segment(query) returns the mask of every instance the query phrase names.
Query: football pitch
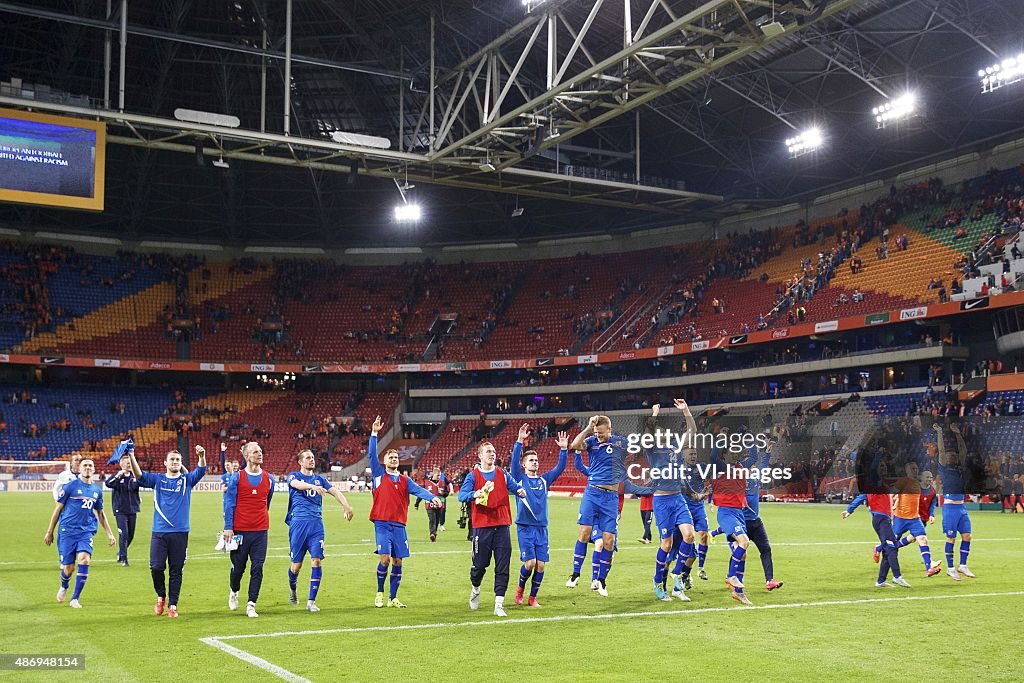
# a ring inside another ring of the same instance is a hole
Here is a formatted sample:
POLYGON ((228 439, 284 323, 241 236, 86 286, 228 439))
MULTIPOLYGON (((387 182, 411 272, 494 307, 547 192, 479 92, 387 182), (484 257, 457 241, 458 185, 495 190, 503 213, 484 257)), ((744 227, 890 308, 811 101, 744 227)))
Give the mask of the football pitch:
MULTIPOLYGON (((190 545, 177 621, 152 615, 154 596, 148 565, 152 494, 145 494, 128 569, 118 565, 101 529, 96 539, 94 562, 78 611, 55 601, 58 579, 56 549, 41 542, 54 503, 48 494, 7 493, 0 495, 2 654, 85 654, 85 672, 0 673, 2 677, 117 681, 330 680, 637 680, 699 678, 704 681, 901 679, 1007 680, 1019 678, 1018 621, 1024 610, 1024 516, 972 511, 974 538, 969 566, 979 578, 956 583, 943 573, 926 579, 916 544, 903 549, 899 558, 912 589, 876 589, 869 514, 865 508, 843 521, 840 506, 764 504, 761 513, 774 544, 775 575, 785 587, 766 593, 756 550, 751 546, 745 579, 753 607, 737 605, 723 586, 728 550, 723 541, 711 546, 707 559, 708 582, 695 579, 690 602, 658 602, 651 591, 656 546, 638 544, 641 528, 637 500, 626 501, 606 598, 589 591, 589 556, 578 588, 563 586, 570 571, 578 499, 551 498, 551 555, 536 609, 512 605, 519 564, 515 549, 505 619, 494 618, 491 569, 484 580, 479 612, 468 609, 470 550, 465 531, 457 526, 458 503, 448 511, 447 530, 430 543, 424 510, 410 510, 410 549, 399 596, 409 609, 374 609, 375 563, 367 493, 349 495, 357 517, 347 524, 336 501, 325 500, 327 549, 317 615, 303 610, 310 571, 308 558, 299 579, 300 607, 288 604, 286 502, 279 493, 271 508, 270 548, 256 620, 227 608, 229 558, 213 549, 221 523, 221 495, 197 492, 193 498, 190 545)), ((940 520, 927 528, 934 560, 944 561, 940 520)), ((248 573, 242 582, 243 607, 248 573)))

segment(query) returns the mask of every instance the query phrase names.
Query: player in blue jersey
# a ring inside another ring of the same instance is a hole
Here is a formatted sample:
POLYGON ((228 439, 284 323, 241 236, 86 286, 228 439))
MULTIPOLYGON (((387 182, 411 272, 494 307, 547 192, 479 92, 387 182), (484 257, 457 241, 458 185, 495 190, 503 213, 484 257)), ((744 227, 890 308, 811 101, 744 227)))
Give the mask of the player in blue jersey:
MULTIPOLYGON (((618 552, 617 541, 617 533, 610 553, 603 579, 599 578, 601 576, 604 545, 604 535, 599 526, 595 525, 588 540, 589 543, 594 544, 594 550, 592 554, 592 590, 600 595, 607 597, 606 583, 612 564, 614 553, 618 552)), ((653 496, 653 487, 638 487, 627 479, 617 487, 617 499, 616 516, 620 517, 624 502, 624 496, 628 493, 637 497, 648 496, 653 496)), ((589 468, 583 463, 582 454, 577 450, 574 454, 574 467, 585 476, 589 477, 589 468)), ((567 587, 574 587, 574 585, 567 582, 567 587)))
POLYGON ((522 605, 527 580, 533 575, 528 603, 529 607, 540 607, 537 596, 544 574, 545 565, 549 558, 548 525, 548 491, 565 469, 568 455, 568 434, 560 431, 557 435, 559 450, 557 465, 545 474, 539 474, 539 457, 536 451, 531 449, 523 452, 524 445, 531 432, 529 425, 523 424, 519 430, 517 440, 513 447, 511 459, 511 476, 519 481, 526 492, 525 498, 517 498, 516 529, 522 564, 514 604, 522 605))
POLYGON ((186 560, 190 522, 190 507, 192 490, 207 472, 205 448, 196 444, 197 467, 190 472, 185 469, 179 451, 169 451, 165 457, 165 473, 155 473, 142 471, 134 455, 134 449, 129 451, 132 469, 141 487, 152 488, 154 492, 154 509, 150 553, 150 567, 153 584, 157 597, 154 607, 154 615, 162 615, 166 604, 168 618, 178 618, 177 605, 183 578, 183 568, 186 560), (165 584, 164 569, 169 566, 169 584, 165 584))
MULTIPOLYGON (((240 469, 238 461, 224 461, 223 466, 224 472, 220 475, 221 489, 222 494, 227 494, 229 484, 232 478, 240 469)), ((222 531, 218 535, 218 540, 214 550, 221 551, 225 550, 226 542, 222 531)), ((224 451, 227 447, 222 441, 221 446, 221 457, 224 458, 224 451)))
POLYGON ((353 510, 342 493, 323 476, 314 472, 316 461, 315 456, 311 450, 306 449, 298 453, 297 458, 300 470, 288 474, 289 496, 288 508, 285 521, 289 528, 289 543, 291 564, 288 570, 289 600, 292 605, 298 605, 297 588, 297 579, 307 551, 311 559, 311 576, 306 609, 313 613, 321 611, 315 602, 322 577, 322 563, 324 552, 323 496, 330 494, 343 506, 345 519, 350 522, 353 517, 353 510))
POLYGON ((235 473, 239 471, 239 463, 236 461, 226 461, 224 471, 220 476, 221 485, 222 487, 221 492, 225 493, 232 476, 235 473))
POLYGON ((107 534, 109 547, 117 542, 103 510, 103 493, 101 484, 94 482, 95 464, 91 458, 85 458, 80 461, 78 478, 65 483, 58 498, 43 540, 47 547, 53 543, 54 531, 60 519, 58 546, 60 561, 60 587, 56 596, 58 602, 64 602, 71 576, 77 561, 77 573, 75 587, 70 604, 71 608, 82 608, 79 599, 88 577, 93 549, 93 538, 100 523, 107 534))
MULTIPOLYGON (((651 474, 651 485, 654 491, 652 500, 655 520, 660 537, 660 545, 656 555, 655 570, 653 583, 655 598, 671 602, 673 595, 683 601, 689 601, 689 597, 685 595, 683 581, 677 582, 670 596, 666 586, 668 570, 669 555, 673 548, 673 537, 677 530, 681 538, 681 544, 677 550, 683 561, 681 573, 687 577, 695 556, 693 516, 682 495, 683 457, 677 449, 670 445, 646 449, 647 461, 651 474)), ((688 443, 691 435, 696 434, 696 424, 684 399, 675 399, 673 404, 683 412, 686 430, 682 435, 683 443, 688 443)), ((645 430, 653 436, 661 405, 655 404, 645 430)))
POLYGON ((963 577, 976 578, 967 565, 971 543, 971 521, 965 503, 965 484, 964 479, 967 455, 967 448, 960 428, 954 423, 950 428, 957 442, 957 450, 953 452, 946 451, 941 425, 937 423, 933 425, 937 437, 938 474, 942 484, 943 495, 942 516, 943 531, 946 538, 945 553, 948 576, 958 581, 963 577), (961 538, 959 565, 954 569, 954 548, 957 533, 961 538))
MULTIPOLYGON (((705 568, 709 540, 709 524, 704 502, 707 497, 705 482, 697 465, 699 457, 696 449, 688 448, 683 450, 683 461, 684 467, 681 490, 684 500, 693 518, 694 536, 696 547, 696 562, 698 566, 698 577, 702 580, 709 580, 705 568)), ((682 534, 677 530, 673 537, 673 548, 668 559, 669 563, 675 559, 675 565, 672 571, 675 590, 681 585, 684 590, 689 590, 692 586, 687 565, 687 558, 679 552, 682 545, 682 534)), ((689 562, 692 569, 693 560, 689 562)))
POLYGON ((607 596, 606 579, 617 532, 619 484, 625 481, 625 461, 627 454, 627 444, 625 438, 612 432, 611 420, 606 416, 596 415, 591 417, 586 428, 575 437, 570 447, 574 452, 586 449, 588 456, 588 483, 581 500, 577 522, 580 528, 574 550, 573 571, 565 586, 573 588, 577 585, 592 530, 596 526, 602 530, 603 545, 599 558, 599 577, 592 582, 591 588, 603 596, 607 596))

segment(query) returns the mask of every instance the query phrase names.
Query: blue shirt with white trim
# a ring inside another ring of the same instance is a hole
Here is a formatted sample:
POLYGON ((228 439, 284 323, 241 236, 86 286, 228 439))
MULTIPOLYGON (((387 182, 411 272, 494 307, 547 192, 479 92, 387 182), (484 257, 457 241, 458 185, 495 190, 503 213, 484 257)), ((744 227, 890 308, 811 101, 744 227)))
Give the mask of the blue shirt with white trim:
POLYGON ((143 472, 139 480, 140 486, 154 489, 154 511, 152 532, 159 533, 186 532, 190 531, 190 508, 192 489, 206 475, 206 467, 198 467, 190 472, 173 476, 162 473, 143 472))

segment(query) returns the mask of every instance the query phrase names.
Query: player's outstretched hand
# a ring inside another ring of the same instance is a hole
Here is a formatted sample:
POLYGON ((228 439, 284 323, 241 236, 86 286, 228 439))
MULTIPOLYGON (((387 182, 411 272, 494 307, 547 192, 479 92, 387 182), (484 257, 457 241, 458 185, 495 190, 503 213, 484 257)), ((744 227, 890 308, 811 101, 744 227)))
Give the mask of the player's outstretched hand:
POLYGON ((376 435, 383 429, 384 425, 383 419, 378 415, 375 419, 372 425, 371 430, 372 434, 376 435))
POLYGON ((317 485, 313 485, 311 489, 321 496, 326 496, 326 491, 323 486, 317 485))
POLYGON ((206 452, 203 446, 197 444, 195 447, 195 451, 198 458, 204 458, 206 452))
POLYGON ((841 517, 844 519, 848 518, 850 515, 851 514, 847 511, 845 510, 841 513, 841 517))
POLYGON ((53 532, 47 532, 44 536, 43 541, 45 546, 50 546, 53 541, 53 532))
POLYGON ((443 501, 442 502, 441 498, 435 496, 430 502, 432 505, 439 506, 441 505, 443 501))
POLYGON ((529 436, 532 431, 528 423, 523 423, 519 429, 518 434, 518 441, 523 444, 529 436))
POLYGON ((562 431, 557 433, 556 441, 558 445, 560 450, 568 450, 569 443, 568 432, 562 431))
POLYGON ((354 516, 353 510, 350 506, 344 507, 344 514, 346 521, 351 522, 354 516))

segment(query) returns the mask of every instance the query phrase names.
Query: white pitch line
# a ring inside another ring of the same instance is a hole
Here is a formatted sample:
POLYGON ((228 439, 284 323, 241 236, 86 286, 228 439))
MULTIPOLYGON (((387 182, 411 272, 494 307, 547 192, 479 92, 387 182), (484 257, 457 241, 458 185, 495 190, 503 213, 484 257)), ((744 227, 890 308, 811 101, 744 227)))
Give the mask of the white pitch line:
POLYGON ((204 643, 229 654, 245 662, 262 669, 290 683, 312 683, 309 680, 245 651, 222 642, 216 638, 207 637, 199 640, 204 643))
MULTIPOLYGON (((861 546, 876 545, 874 540, 859 540, 857 541, 804 542, 772 542, 773 547, 795 547, 840 546, 848 545, 861 546)), ((417 551, 412 556, 467 554, 471 548, 465 547, 457 550, 417 551)), ((230 554, 219 552, 189 554, 187 560, 227 559, 230 554)), ((28 562, 10 561, 0 561, 0 566, 53 566, 52 561, 32 561, 28 562)), ((373 554, 371 543, 366 543, 367 551, 355 553, 329 553, 326 558, 351 557, 366 557, 373 554)), ((972 543, 1003 542, 1022 542, 1024 538, 980 538, 972 540, 972 543)), ((628 545, 624 544, 618 548, 619 552, 626 550, 644 550, 652 547, 644 545, 628 545)), ((111 564, 117 561, 113 559, 94 559, 93 564, 111 564)), ((574 546, 561 548, 550 548, 550 552, 568 552, 574 550, 574 546)), ((290 555, 268 555, 266 559, 279 559, 290 558, 290 555)))
POLYGON ((512 624, 591 620, 602 620, 639 617, 712 613, 719 612, 742 612, 760 610, 775 610, 814 607, 868 604, 877 603, 971 598, 1024 596, 1024 591, 1009 591, 1007 592, 977 593, 856 599, 767 605, 718 607, 603 614, 569 615, 529 618, 496 619, 471 622, 442 622, 419 624, 343 628, 216 636, 201 639, 204 643, 211 639, 216 641, 310 635, 452 628, 512 624))

